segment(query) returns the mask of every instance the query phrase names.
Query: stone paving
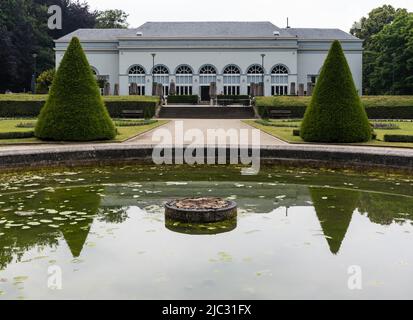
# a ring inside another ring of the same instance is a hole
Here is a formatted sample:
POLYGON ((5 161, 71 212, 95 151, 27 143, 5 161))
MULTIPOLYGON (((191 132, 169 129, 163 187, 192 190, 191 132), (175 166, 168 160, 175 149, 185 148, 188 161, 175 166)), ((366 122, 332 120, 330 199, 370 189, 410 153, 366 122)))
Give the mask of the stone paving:
MULTIPOLYGON (((181 120, 171 120, 169 123, 122 143, 73 143, 67 144, 57 143, 22 145, 0 146, 0 154, 10 154, 34 150, 39 151, 49 152, 53 150, 59 151, 66 150, 83 150, 95 147, 116 146, 120 147, 135 146, 147 146, 157 144, 152 141, 152 137, 156 129, 167 129, 174 135, 176 122, 181 120)), ((285 142, 261 131, 260 138, 260 142, 262 146, 275 147, 282 147, 294 149, 298 148, 302 150, 323 150, 335 152, 339 151, 365 153, 373 152, 379 154, 387 155, 396 154, 408 156, 413 156, 413 149, 409 149, 385 147, 357 146, 347 145, 297 144, 293 145, 285 142)), ((184 119, 183 124, 184 130, 194 129, 199 129, 204 133, 209 129, 237 129, 246 129, 250 131, 254 129, 240 120, 228 120, 184 119)))

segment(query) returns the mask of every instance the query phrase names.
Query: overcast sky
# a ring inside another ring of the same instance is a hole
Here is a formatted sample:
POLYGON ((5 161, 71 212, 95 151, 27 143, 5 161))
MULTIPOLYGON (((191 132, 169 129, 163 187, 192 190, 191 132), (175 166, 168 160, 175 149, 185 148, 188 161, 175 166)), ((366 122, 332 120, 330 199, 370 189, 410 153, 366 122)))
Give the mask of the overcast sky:
POLYGON ((290 20, 290 25, 294 27, 337 28, 347 31, 351 28, 353 22, 365 15, 374 8, 386 4, 390 4, 396 7, 402 7, 413 11, 413 0, 389 0, 385 1, 377 0, 287 0, 280 1, 276 0, 158 0, 86 0, 93 9, 121 9, 130 14, 129 21, 132 27, 137 27, 147 21, 270 21, 280 27, 285 27, 287 16, 290 20))

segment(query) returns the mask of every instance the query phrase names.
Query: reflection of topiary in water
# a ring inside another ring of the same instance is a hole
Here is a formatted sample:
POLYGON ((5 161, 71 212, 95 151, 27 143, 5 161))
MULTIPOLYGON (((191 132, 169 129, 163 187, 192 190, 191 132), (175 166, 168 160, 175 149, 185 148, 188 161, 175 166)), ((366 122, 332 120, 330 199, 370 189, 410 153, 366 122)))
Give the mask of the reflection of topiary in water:
POLYGON ((310 188, 310 192, 316 213, 321 225, 324 234, 327 240, 330 250, 333 254, 337 254, 340 250, 343 241, 345 237, 354 212, 358 206, 360 195, 358 191, 350 191, 325 188, 310 188))

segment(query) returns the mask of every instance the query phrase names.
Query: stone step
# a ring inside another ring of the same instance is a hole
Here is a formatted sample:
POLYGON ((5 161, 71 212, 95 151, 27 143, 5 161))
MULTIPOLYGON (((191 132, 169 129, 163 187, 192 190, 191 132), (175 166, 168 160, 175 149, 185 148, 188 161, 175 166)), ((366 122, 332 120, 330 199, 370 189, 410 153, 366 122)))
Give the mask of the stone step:
POLYGON ((239 107, 235 106, 227 107, 218 107, 196 106, 163 106, 158 117, 168 119, 254 119, 254 111, 252 107, 239 107))

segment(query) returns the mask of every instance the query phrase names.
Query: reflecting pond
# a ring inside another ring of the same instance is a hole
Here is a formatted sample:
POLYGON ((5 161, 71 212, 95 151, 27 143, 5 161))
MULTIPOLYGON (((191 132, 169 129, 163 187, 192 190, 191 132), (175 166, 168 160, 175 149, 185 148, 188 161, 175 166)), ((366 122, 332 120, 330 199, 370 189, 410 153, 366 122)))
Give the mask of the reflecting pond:
POLYGON ((348 171, 341 171, 263 167, 259 176, 241 176, 238 167, 189 167, 113 166, 107 167, 61 169, 0 174, 0 299, 238 299, 339 298, 350 299, 413 298, 413 177, 393 174, 375 173, 364 174, 348 171), (223 223, 200 225, 189 225, 164 220, 163 204, 172 199, 193 196, 218 196, 237 201, 239 208, 238 220, 223 223), (351 290, 348 282, 360 284, 363 290, 351 290))

